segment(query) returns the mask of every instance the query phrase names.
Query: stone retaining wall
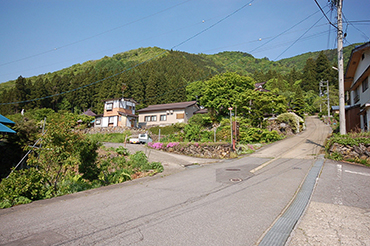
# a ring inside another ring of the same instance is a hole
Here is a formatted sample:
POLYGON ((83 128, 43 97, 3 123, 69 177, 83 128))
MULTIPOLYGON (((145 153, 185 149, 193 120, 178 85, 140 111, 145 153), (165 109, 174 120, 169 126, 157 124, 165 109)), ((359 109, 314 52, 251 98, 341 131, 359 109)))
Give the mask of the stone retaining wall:
POLYGON ((358 146, 354 145, 354 146, 338 144, 339 143, 334 143, 330 148, 329 150, 330 154, 337 153, 341 154, 342 157, 343 155, 343 160, 366 160, 367 163, 370 164, 370 144, 359 144, 358 146))
POLYGON ((169 152, 191 156, 205 158, 211 158, 218 159, 231 158, 230 153, 232 152, 232 148, 231 144, 208 144, 204 143, 200 144, 196 143, 180 144, 172 146, 158 145, 158 143, 155 143, 154 148, 164 151, 169 152))

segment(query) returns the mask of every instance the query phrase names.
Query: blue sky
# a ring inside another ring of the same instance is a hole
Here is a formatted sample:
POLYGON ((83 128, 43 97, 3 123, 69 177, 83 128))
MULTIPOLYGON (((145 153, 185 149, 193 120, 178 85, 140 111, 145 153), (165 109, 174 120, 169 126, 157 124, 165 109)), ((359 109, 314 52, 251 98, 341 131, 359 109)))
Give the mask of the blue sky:
MULTIPOLYGON (((156 47, 183 51, 196 54, 200 53, 213 54, 224 51, 240 51, 249 53, 258 58, 266 57, 273 61, 309 52, 336 48, 336 31, 323 16, 314 0, 166 0, 46 0, 0 0, 0 83, 15 79, 19 76, 29 77, 62 69, 77 63, 93 60, 142 47, 156 47)), ((369 41, 370 31, 370 0, 360 0, 352 1, 344 0, 343 7, 344 16, 351 24, 344 24, 344 29, 347 33, 345 45, 369 41)), ((337 10, 330 11, 327 0, 317 0, 334 24, 337 10)))

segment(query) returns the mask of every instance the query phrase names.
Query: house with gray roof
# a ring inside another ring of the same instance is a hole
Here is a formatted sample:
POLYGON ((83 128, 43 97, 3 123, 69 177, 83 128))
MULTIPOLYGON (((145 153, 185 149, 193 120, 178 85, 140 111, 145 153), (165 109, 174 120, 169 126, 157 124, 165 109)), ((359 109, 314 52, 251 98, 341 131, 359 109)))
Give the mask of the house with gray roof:
POLYGON ((145 108, 138 110, 139 116, 139 126, 143 127, 147 127, 159 125, 163 126, 164 125, 169 125, 177 123, 187 123, 189 119, 193 116, 193 114, 199 110, 199 108, 196 101, 191 101, 187 102, 183 102, 164 104, 151 105, 145 108))

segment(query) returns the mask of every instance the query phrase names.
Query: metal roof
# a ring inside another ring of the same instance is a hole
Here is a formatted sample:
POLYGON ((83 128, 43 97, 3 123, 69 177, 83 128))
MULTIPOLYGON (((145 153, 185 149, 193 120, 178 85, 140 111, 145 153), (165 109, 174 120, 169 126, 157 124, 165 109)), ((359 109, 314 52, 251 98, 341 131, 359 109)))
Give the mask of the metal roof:
POLYGON ((12 121, 0 114, 0 123, 10 124, 14 124, 16 123, 12 121))
POLYGON ((1 123, 0 124, 0 132, 7 133, 16 133, 16 131, 15 131, 10 128, 6 126, 1 123))
POLYGON ((176 103, 164 104, 151 105, 146 108, 145 108, 138 110, 139 113, 142 112, 156 111, 167 110, 180 109, 184 109, 186 108, 197 104, 197 101, 190 101, 188 102, 180 102, 176 103))

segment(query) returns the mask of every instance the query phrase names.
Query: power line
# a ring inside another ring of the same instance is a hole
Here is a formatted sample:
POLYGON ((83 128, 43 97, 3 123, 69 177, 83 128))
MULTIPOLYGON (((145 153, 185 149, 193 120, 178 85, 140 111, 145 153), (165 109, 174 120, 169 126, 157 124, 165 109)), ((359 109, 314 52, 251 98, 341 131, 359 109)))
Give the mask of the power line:
POLYGON ((299 40, 309 31, 324 17, 321 17, 318 21, 313 24, 310 28, 305 31, 307 32, 305 32, 295 41, 287 48, 278 56, 274 59, 276 60, 289 49, 299 40))
POLYGON ((78 40, 74 42, 57 47, 29 56, 12 61, 0 64, 0 66, 2 66, 14 63, 25 60, 43 55, 52 52, 59 50, 63 48, 71 46, 88 40, 102 35, 116 30, 135 23, 149 18, 167 11, 190 1, 192 0, 187 0, 185 1, 154 13, 141 18, 135 20, 116 27, 102 32, 82 39, 78 40))
POLYGON ((318 0, 314 0, 317 5, 318 6, 320 10, 328 21, 330 25, 331 25, 338 30, 337 26, 334 25, 329 19, 321 7, 317 1, 318 0))
MULTIPOLYGON (((91 86, 106 80, 117 76, 121 74, 137 67, 158 57, 166 53, 168 51, 167 50, 163 52, 138 64, 134 66, 127 69, 121 71, 115 74, 97 81, 91 83, 74 89, 51 95, 39 98, 22 101, 5 103, 0 103, 0 105, 6 105, 15 104, 26 103, 41 100, 58 96, 72 92, 91 86)), ((214 27, 246 7, 251 5, 255 0, 251 0, 251 1, 239 8, 210 26, 197 33, 185 40, 176 45, 175 45, 170 49, 173 49, 189 41, 210 29, 214 27)))

